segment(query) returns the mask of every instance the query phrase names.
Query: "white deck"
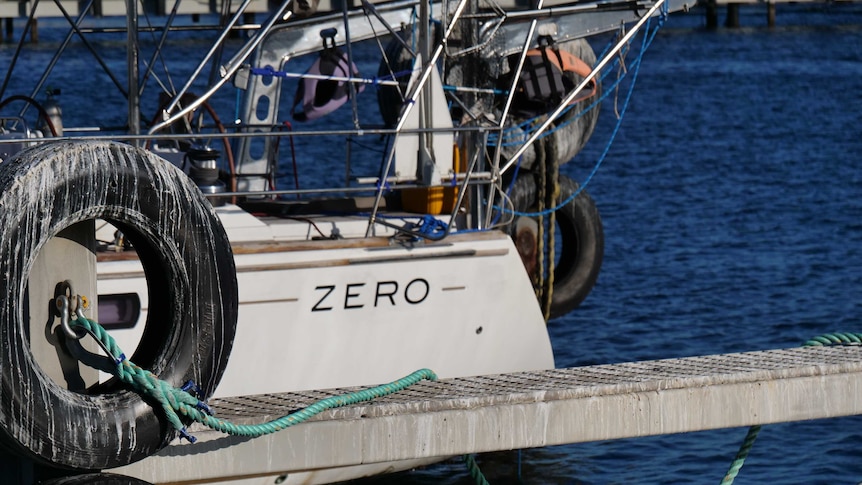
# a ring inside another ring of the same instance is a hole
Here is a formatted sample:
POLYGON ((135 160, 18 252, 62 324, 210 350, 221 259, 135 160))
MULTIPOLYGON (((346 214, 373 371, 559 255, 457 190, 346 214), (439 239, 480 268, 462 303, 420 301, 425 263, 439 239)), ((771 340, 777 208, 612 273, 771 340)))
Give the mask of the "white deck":
MULTIPOLYGON (((310 421, 269 436, 253 439, 231 437, 201 429, 192 429, 199 442, 168 447, 160 455, 117 471, 156 483, 171 481, 211 480, 221 477, 240 479, 254 475, 290 474, 290 478, 313 477, 315 469, 592 441, 862 414, 862 346, 804 348, 640 362, 424 382, 402 392, 379 400, 324 412, 310 421)), ((322 398, 347 392, 343 389, 337 392, 322 391, 224 399, 211 402, 219 417, 249 423, 275 418, 322 398)))

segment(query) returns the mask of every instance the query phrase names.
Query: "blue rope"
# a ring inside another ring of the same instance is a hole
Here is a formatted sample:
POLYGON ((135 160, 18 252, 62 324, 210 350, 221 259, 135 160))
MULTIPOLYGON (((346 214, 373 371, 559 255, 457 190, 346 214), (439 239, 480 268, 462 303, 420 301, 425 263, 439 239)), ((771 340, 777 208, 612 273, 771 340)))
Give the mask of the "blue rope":
MULTIPOLYGON (((536 120, 542 117, 538 116, 523 121, 516 125, 508 127, 503 130, 504 133, 519 130, 527 130, 531 129, 536 120)), ((599 58, 603 58, 614 42, 609 41, 605 46, 599 58)), ((611 74, 612 69, 607 69, 600 76, 600 80, 602 81, 611 74)), ((596 104, 595 102, 578 115, 580 116, 591 109, 596 104)), ((611 64, 611 68, 617 65, 620 61, 619 59, 615 59, 611 64)), ((613 87, 623 79, 620 76, 611 87, 613 87)), ((597 101, 601 101, 606 96, 607 91, 604 92, 602 97, 597 101)), ((488 138, 497 137, 496 133, 492 133, 488 138)), ((567 112, 568 111, 564 111, 563 114, 567 112)))
MULTIPOLYGON (((505 140, 501 146, 511 146, 516 145, 526 140, 536 127, 535 122, 540 119, 543 115, 528 119, 516 125, 504 129, 502 137, 506 140, 515 140, 511 142, 505 140)), ((557 126, 541 135, 540 139, 548 136, 558 130, 567 126, 594 108, 606 98, 610 95, 626 76, 625 75, 617 77, 613 83, 606 87, 601 96, 574 117, 569 119, 557 126)), ((599 79, 602 83, 610 75, 614 68, 621 62, 619 58, 616 58, 605 71, 600 74, 599 79)), ((614 43, 608 42, 599 58, 604 57, 610 47, 614 43)), ((632 65, 639 65, 642 59, 642 54, 632 61, 632 65)), ((498 135, 495 133, 490 133, 489 138, 492 142, 497 140, 498 135)), ((561 117, 568 113, 575 106, 569 106, 561 113, 561 117)))
POLYGON ((417 233, 428 236, 433 236, 437 234, 444 234, 448 228, 448 225, 444 222, 430 215, 424 215, 417 225, 417 233))
MULTIPOLYGON (((616 124, 604 149, 587 178, 580 184, 579 188, 563 201, 560 202, 557 206, 538 212, 531 213, 516 211, 495 206, 496 210, 524 217, 536 217, 545 216, 560 209, 571 202, 585 189, 604 161, 619 131, 625 114, 630 104, 631 97, 636 83, 642 58, 645 52, 651 44, 657 32, 662 26, 664 22, 664 15, 662 15, 658 24, 650 33, 643 36, 643 41, 641 49, 634 63, 633 61, 634 68, 630 85, 616 124)), ((646 28, 649 29, 649 21, 646 28)))
MULTIPOLYGON (((515 146, 527 140, 528 136, 534 132, 537 127, 536 122, 545 115, 530 118, 516 125, 503 129, 501 135, 494 133, 490 133, 488 138, 493 146, 501 136, 504 141, 499 146, 515 146)), ((613 90, 626 76, 621 76, 616 79, 602 95, 573 117, 560 124, 540 135, 539 139, 546 137, 576 121, 587 113, 608 97, 613 90)), ((575 105, 570 105, 561 112, 560 118, 566 115, 575 105)), ((601 81, 610 74, 610 69, 601 74, 601 81)), ((619 63, 617 59, 612 65, 619 63)))

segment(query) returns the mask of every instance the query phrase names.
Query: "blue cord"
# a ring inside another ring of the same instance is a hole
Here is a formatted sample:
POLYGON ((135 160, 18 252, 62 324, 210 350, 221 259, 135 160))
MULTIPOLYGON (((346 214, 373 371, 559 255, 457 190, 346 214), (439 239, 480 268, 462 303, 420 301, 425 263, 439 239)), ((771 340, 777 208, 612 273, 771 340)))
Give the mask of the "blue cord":
MULTIPOLYGON (((511 211, 507 209, 495 207, 495 209, 508 213, 524 217, 533 217, 544 216, 556 211, 568 204, 578 196, 587 186, 605 159, 617 135, 626 111, 630 103, 631 96, 638 76, 640 66, 640 62, 645 52, 652 42, 657 32, 664 22, 665 14, 660 17, 659 24, 650 33, 644 36, 641 50, 636 59, 633 63, 634 67, 630 86, 616 125, 613 130, 608 142, 589 175, 579 187, 576 191, 555 207, 547 209, 543 211, 534 213, 528 213, 516 211, 511 211)), ((649 21, 646 28, 649 29, 649 21)))

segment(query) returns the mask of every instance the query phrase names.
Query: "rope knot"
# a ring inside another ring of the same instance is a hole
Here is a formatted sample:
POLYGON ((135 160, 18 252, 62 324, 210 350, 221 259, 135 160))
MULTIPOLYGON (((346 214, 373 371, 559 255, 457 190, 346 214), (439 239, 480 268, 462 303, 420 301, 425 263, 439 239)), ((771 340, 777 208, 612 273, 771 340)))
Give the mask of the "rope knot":
MULTIPOLYGON (((423 379, 436 380, 436 375, 428 369, 423 369, 391 383, 350 393, 343 396, 334 396, 312 404, 305 408, 269 422, 255 425, 238 425, 215 418, 213 411, 201 398, 205 397, 203 390, 192 380, 187 381, 182 387, 176 388, 149 371, 140 367, 129 361, 113 339, 98 323, 79 314, 77 319, 71 321, 72 325, 82 327, 89 333, 116 364, 114 375, 142 396, 149 397, 158 402, 164 413, 165 418, 178 433, 180 438, 194 443, 198 440, 189 433, 178 413, 192 421, 201 423, 217 431, 233 435, 256 437, 275 432, 302 422, 325 410, 369 400, 399 391, 423 379)), ((438 227, 438 223, 427 221, 428 226, 438 227)))

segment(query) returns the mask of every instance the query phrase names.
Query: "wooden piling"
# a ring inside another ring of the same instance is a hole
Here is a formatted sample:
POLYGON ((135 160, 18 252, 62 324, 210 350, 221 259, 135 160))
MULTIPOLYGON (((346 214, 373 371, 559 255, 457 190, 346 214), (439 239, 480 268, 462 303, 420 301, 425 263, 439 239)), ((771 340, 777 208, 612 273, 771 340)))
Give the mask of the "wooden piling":
POLYGON ((706 15, 706 27, 710 29, 716 29, 718 26, 718 9, 716 0, 707 0, 705 7, 706 15))
POLYGON ((739 28, 739 11, 740 5, 737 3, 727 3, 727 15, 725 23, 725 26, 729 28, 739 28))

